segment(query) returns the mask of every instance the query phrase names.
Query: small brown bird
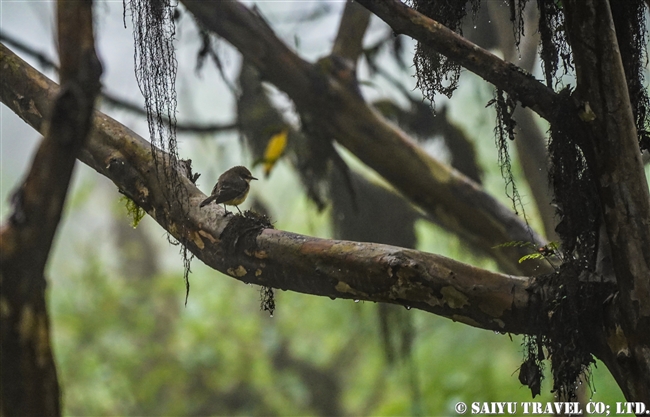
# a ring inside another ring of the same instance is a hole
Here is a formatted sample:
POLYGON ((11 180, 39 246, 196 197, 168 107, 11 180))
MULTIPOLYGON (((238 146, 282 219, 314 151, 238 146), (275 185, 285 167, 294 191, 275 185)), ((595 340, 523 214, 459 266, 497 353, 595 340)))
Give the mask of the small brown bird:
POLYGON ((226 205, 235 206, 241 215, 241 212, 237 206, 245 201, 250 188, 249 184, 251 180, 257 180, 245 166, 236 166, 222 173, 212 191, 211 196, 200 203, 200 208, 214 201, 218 204, 223 203, 226 214, 230 213, 226 210, 226 205))

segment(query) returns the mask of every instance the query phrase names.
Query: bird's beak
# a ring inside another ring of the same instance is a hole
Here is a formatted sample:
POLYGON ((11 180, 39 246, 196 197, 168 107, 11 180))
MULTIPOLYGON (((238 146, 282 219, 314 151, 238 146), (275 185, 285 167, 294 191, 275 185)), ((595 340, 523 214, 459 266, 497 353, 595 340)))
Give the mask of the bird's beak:
POLYGON ((249 179, 252 180, 259 180, 257 178, 250 176, 249 179))

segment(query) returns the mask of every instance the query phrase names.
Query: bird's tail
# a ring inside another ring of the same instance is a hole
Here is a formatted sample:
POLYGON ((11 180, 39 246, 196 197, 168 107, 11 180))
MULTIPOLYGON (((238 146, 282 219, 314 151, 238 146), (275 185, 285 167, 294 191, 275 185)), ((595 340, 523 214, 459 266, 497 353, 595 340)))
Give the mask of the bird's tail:
POLYGON ((218 195, 216 194, 210 196, 201 202, 200 205, 201 208, 210 203, 216 199, 218 195))

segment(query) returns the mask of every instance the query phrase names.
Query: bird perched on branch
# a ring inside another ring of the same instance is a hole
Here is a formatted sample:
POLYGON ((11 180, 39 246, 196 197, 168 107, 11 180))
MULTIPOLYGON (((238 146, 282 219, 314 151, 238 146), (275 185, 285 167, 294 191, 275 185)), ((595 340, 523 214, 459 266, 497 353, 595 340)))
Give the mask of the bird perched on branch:
POLYGON ((251 180, 257 180, 245 166, 236 166, 224 172, 219 178, 212 191, 210 196, 200 203, 201 208, 214 201, 218 204, 224 204, 224 209, 227 215, 229 213, 226 208, 226 205, 235 206, 241 215, 241 212, 237 206, 245 201, 250 188, 249 184, 251 180))

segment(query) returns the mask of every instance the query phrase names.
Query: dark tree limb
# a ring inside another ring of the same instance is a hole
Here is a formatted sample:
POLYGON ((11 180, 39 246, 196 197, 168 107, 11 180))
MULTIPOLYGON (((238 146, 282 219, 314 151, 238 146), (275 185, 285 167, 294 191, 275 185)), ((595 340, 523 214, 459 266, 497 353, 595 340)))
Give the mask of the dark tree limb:
POLYGON ((229 41, 244 55, 245 59, 256 67, 264 79, 274 84, 290 96, 302 116, 303 123, 310 124, 325 135, 332 137, 381 175, 400 192, 451 231, 493 256, 507 272, 531 275, 548 272, 550 268, 546 262, 517 262, 527 252, 521 248, 495 248, 495 246, 512 241, 534 241, 544 245, 544 239, 529 230, 521 219, 466 177, 429 155, 403 132, 388 122, 366 104, 360 96, 343 81, 323 72, 319 67, 303 60, 279 40, 265 21, 238 2, 186 0, 184 4, 203 26, 229 41))
POLYGON ((348 1, 345 6, 332 50, 332 53, 342 57, 356 64, 357 61, 363 50, 363 39, 370 20, 370 12, 356 2, 352 1, 348 1))
POLYGON ((530 74, 517 66, 501 59, 464 38, 443 25, 410 8, 398 0, 356 0, 387 23, 393 30, 395 34, 404 34, 424 43, 438 52, 506 92, 525 107, 529 107, 545 119, 551 121, 553 116, 554 104, 556 100, 556 94, 549 88, 537 80, 530 74))
MULTIPOLYGON (((38 149, 24 183, 12 196, 12 213, 0 230, 0 245, 2 325, 1 340, 2 346, 0 382, 2 398, 0 414, 10 416, 53 416, 61 414, 59 386, 50 344, 49 323, 45 301, 45 286, 44 269, 60 218, 76 158, 86 141, 91 126, 93 105, 100 88, 101 65, 95 55, 92 21, 92 1, 66 2, 58 1, 58 41, 61 60, 61 90, 52 100, 51 115, 47 129, 41 122, 41 131, 45 136, 38 149)), ((3 69, 10 64, 3 53, 0 63, 3 69)), ((14 99, 25 104, 30 100, 23 96, 14 99)))
POLYGON ((582 147, 591 170, 596 174, 598 191, 619 290, 616 302, 621 320, 618 325, 609 329, 610 336, 622 342, 610 347, 613 351, 607 356, 617 358, 607 366, 619 368, 613 372, 626 397, 639 401, 650 401, 650 198, 647 181, 645 177, 627 85, 608 0, 576 1, 572 0, 564 3, 566 8, 566 25, 574 56, 577 78, 576 99, 593 112, 593 117, 583 124, 582 147))
MULTIPOLYGON (((163 173, 153 169, 152 151, 149 143, 106 115, 95 112, 93 133, 79 159, 113 181, 123 193, 131 198, 177 239, 183 242, 203 262, 241 281, 270 287, 323 296, 391 303, 424 310, 478 327, 512 333, 524 333, 531 322, 529 317, 535 309, 531 307, 528 291, 532 279, 486 271, 437 255, 387 245, 320 239, 262 227, 253 220, 237 216, 225 217, 221 208, 200 209, 199 204, 206 196, 188 180, 182 179, 189 200, 175 202, 170 206, 162 189, 168 186, 163 173)), ((1 100, 28 123, 38 129, 43 127, 41 114, 46 112, 57 92, 57 86, 0 45, 1 100)))

